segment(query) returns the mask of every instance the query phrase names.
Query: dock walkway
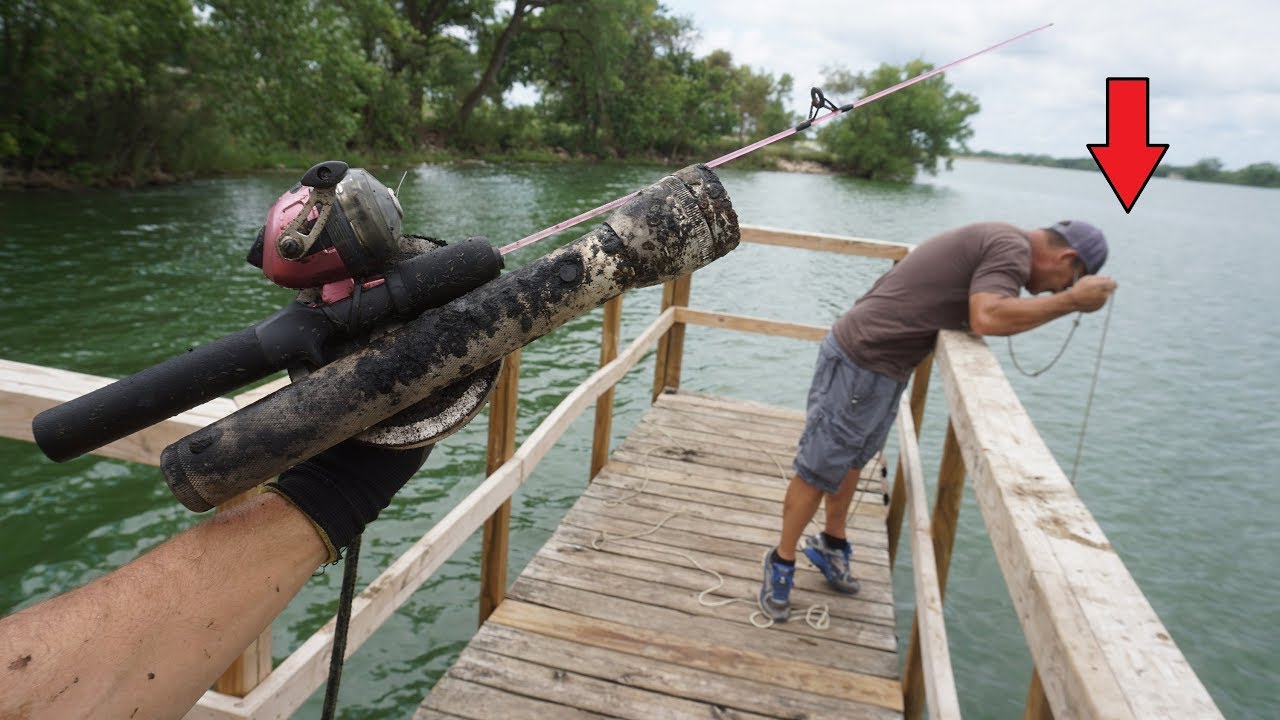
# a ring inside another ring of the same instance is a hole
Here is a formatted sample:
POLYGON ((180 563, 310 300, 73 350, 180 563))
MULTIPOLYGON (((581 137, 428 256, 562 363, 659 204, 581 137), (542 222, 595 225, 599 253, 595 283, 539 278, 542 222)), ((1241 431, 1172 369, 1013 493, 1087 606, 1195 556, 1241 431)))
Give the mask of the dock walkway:
POLYGON ((751 625, 764 552, 775 543, 791 458, 803 424, 803 413, 759 404, 680 392, 661 395, 588 487, 457 660, 423 702, 414 718, 730 718, 902 718, 902 696, 885 523, 883 464, 879 458, 865 469, 848 534, 855 546, 854 572, 863 585, 855 597, 836 594, 803 558, 798 564, 791 621, 765 630, 751 625), (814 603, 829 606, 829 628, 818 630, 804 621, 805 609, 814 603), (725 583, 700 602, 699 594, 719 583, 714 571, 725 583), (716 605, 725 598, 741 598, 745 601, 716 605))

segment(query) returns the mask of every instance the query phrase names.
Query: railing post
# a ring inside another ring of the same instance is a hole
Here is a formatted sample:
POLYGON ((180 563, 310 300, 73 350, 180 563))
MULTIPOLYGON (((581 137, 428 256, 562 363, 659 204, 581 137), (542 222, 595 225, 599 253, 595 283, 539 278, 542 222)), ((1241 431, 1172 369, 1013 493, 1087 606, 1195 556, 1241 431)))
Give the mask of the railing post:
MULTIPOLYGON (((267 678, 272 670, 272 629, 270 625, 246 647, 242 653, 223 673, 214 684, 213 689, 217 692, 238 697, 244 697, 267 678)), ((238 495, 218 506, 215 512, 220 513, 246 502, 263 491, 261 485, 238 495)))
MULTIPOLYGON (((895 474, 887 516, 888 548, 890 568, 894 566, 897 548, 900 537, 905 509, 905 493, 902 461, 900 456, 895 474)), ((930 377, 932 372, 933 356, 931 352, 919 363, 914 372, 911 384, 910 406, 917 439, 920 433, 930 377)))
MULTIPOLYGON (((606 464, 610 453, 611 429, 614 399, 614 389, 610 388, 597 399, 595 410, 595 419, 589 479, 593 479, 606 464)), ((623 295, 619 295, 605 304, 603 317, 600 356, 601 367, 617 358, 623 295)))
MULTIPOLYGON (((492 474, 515 454, 515 444, 520 356, 522 352, 518 349, 506 357, 490 403, 488 437, 486 453, 486 476, 492 474)), ((479 623, 483 624, 505 597, 508 569, 509 526, 512 503, 509 498, 486 520, 483 532, 481 563, 481 583, 479 603, 479 623)))
MULTIPOLYGON (((655 376, 651 399, 656 399, 666 388, 679 388, 685 330, 685 324, 677 322, 659 342, 655 365, 655 376)), ((691 273, 675 279, 664 284, 661 312, 672 306, 688 307, 691 287, 691 273)))
POLYGON ((1053 714, 1037 670, 1033 668, 1033 672, 1027 698, 1026 707, 1024 711, 1024 720, 1053 720, 1053 714))
MULTIPOLYGON (((940 593, 944 598, 964 487, 965 467, 953 425, 949 420, 939 471, 934 509, 930 524, 940 593)), ((913 620, 907 655, 903 682, 904 702, 904 719, 915 720, 923 716, 925 690, 920 645, 918 621, 913 620)))

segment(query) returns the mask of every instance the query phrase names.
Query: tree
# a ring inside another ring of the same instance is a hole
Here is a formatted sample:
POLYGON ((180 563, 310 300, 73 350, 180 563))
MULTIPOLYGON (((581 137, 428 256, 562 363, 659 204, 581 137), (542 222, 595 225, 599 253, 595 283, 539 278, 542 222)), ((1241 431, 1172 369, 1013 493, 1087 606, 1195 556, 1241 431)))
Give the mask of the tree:
MULTIPOLYGON (((977 99, 971 95, 953 90, 942 75, 937 75, 850 112, 849 116, 834 119, 819 132, 818 139, 832 155, 837 169, 857 177, 893 182, 910 183, 920 168, 935 175, 940 160, 946 160, 948 169, 955 154, 966 149, 965 143, 973 134, 967 120, 979 110, 977 99)), ((826 87, 829 97, 863 96, 885 89, 934 68, 919 58, 900 67, 884 64, 869 73, 852 74, 841 68, 827 71, 826 87)))

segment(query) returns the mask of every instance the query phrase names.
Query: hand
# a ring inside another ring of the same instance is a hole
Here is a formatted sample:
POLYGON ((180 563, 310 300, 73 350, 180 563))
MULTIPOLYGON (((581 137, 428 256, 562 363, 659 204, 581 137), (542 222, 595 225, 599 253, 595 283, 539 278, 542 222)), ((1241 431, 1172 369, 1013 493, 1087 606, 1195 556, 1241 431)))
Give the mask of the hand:
POLYGON ((401 450, 394 450, 347 440, 285 471, 267 489, 283 496, 311 519, 329 552, 329 562, 336 561, 340 549, 345 547, 388 506, 392 498, 423 465, 433 446, 401 450))
POLYGON ((1118 286, 1115 280, 1108 276, 1089 275, 1082 278, 1071 287, 1068 291, 1077 309, 1083 312, 1093 312, 1104 306, 1110 296, 1118 286))

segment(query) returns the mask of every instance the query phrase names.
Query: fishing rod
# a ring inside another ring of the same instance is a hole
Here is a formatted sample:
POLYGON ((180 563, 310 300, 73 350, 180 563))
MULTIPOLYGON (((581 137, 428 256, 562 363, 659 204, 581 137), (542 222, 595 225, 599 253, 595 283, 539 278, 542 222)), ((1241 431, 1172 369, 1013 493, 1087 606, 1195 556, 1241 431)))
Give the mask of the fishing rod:
MULTIPOLYGON (((928 79, 975 58, 1015 42, 1051 26, 1054 23, 1047 23, 952 61, 940 67, 927 71, 856 101, 838 107, 825 98, 817 87, 811 89, 811 108, 809 118, 803 122, 748 145, 725 154, 705 164, 709 168, 713 169, 768 145, 796 134, 818 124, 928 79), (817 115, 822 109, 830 109, 825 115, 817 115)), ((620 206, 638 195, 640 191, 635 191, 501 247, 499 253, 504 256, 620 206)))

